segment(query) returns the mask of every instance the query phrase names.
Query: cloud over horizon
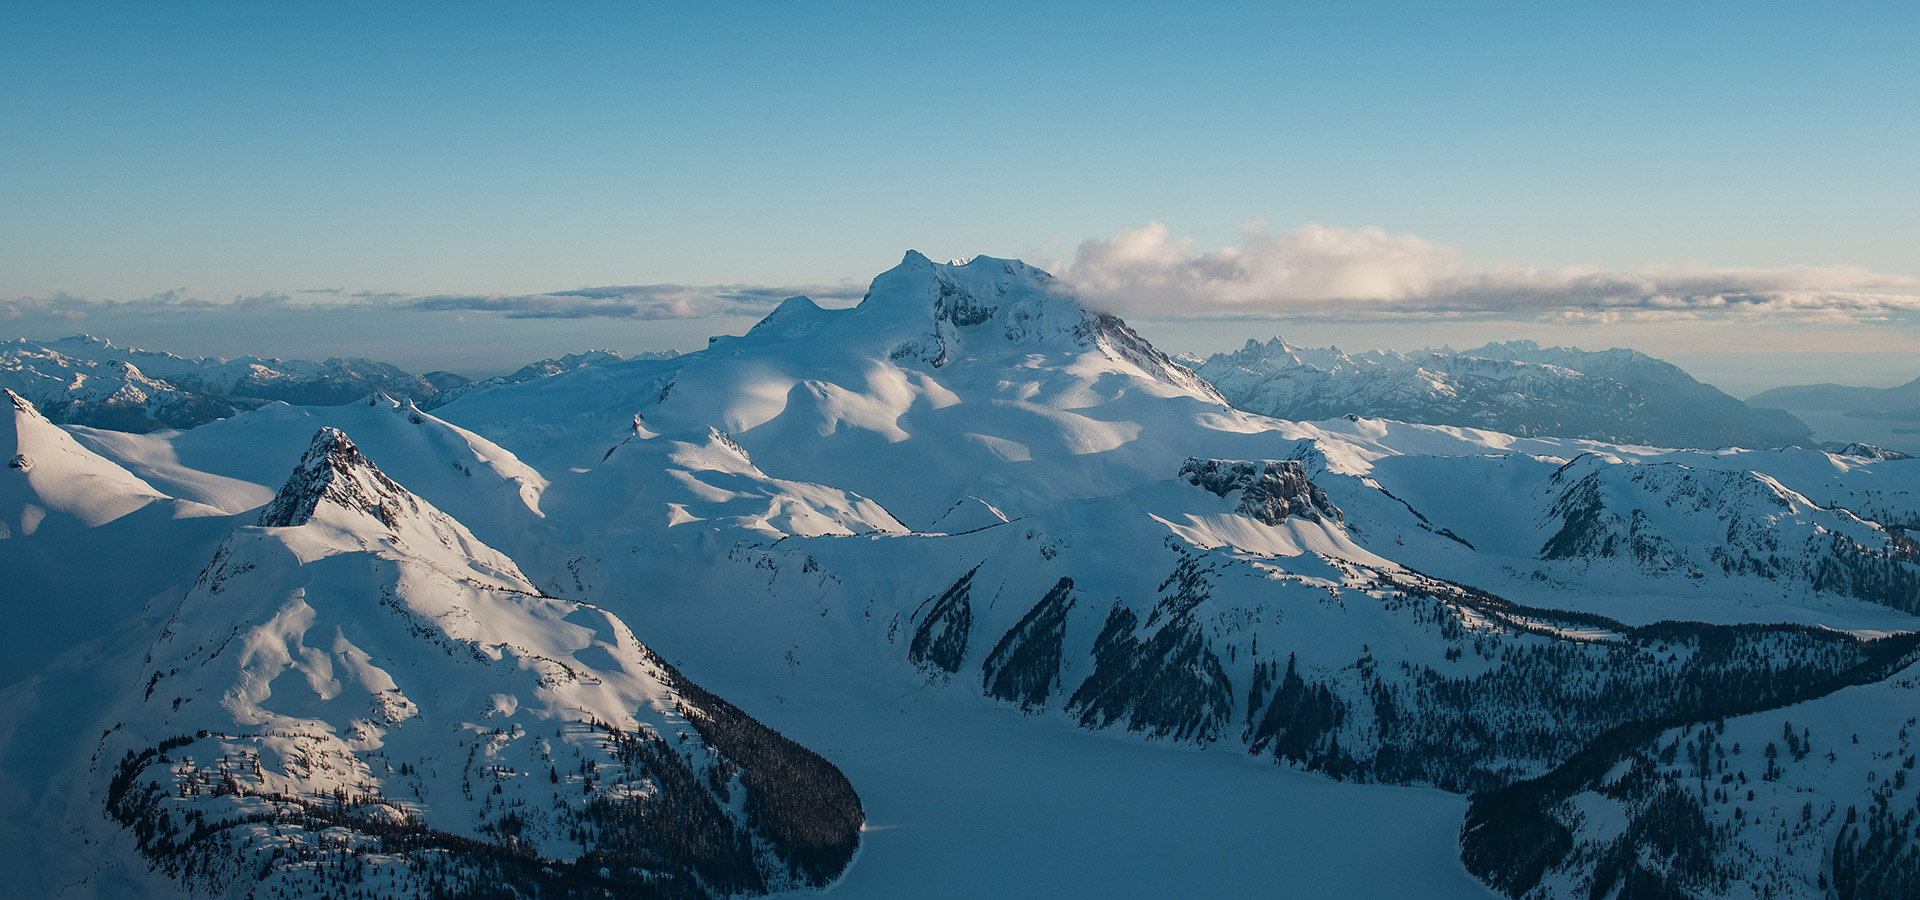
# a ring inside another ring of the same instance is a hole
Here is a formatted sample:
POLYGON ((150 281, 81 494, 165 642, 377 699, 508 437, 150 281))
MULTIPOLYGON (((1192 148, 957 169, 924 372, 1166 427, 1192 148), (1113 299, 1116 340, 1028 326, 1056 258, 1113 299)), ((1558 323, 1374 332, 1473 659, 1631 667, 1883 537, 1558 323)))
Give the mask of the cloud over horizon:
MULTIPOLYGON (((1537 321, 1572 325, 1683 320, 1852 324, 1910 318, 1920 313, 1920 280, 1853 266, 1735 267, 1667 264, 1623 271, 1581 266, 1546 267, 1471 264, 1459 248, 1376 227, 1349 228, 1311 223, 1286 233, 1271 233, 1260 222, 1243 228, 1239 245, 1205 252, 1158 222, 1081 242, 1057 283, 1093 308, 1132 317, 1170 319, 1261 318, 1361 322, 1379 320, 1537 321)), ((859 300, 865 286, 850 280, 834 285, 618 285, 526 294, 412 294, 321 288, 272 291, 214 301, 177 288, 136 300, 93 300, 65 294, 0 300, 0 319, 80 322, 95 314, 141 315, 178 312, 284 314, 365 311, 476 313, 508 319, 615 319, 641 321, 758 318, 789 296, 805 295, 834 306, 859 300)))
POLYGON ((1719 317, 1863 321, 1920 311, 1915 279, 1849 266, 1800 266, 1768 269, 1695 265, 1651 266, 1624 272, 1590 267, 1540 267, 1470 264, 1459 249, 1376 227, 1349 228, 1313 224, 1275 235, 1257 224, 1243 228, 1240 246, 1196 253, 1192 239, 1172 236, 1165 225, 1152 221, 1145 226, 1082 242, 1061 279, 1083 302, 1120 314, 1152 317, 1413 318, 1506 318, 1596 322, 1719 317))
POLYGON ((818 300, 856 300, 864 290, 844 284, 837 286, 770 286, 732 285, 700 287, 672 284, 588 288, 531 295, 440 295, 412 298, 397 304, 399 308, 423 311, 474 311, 499 313, 509 318, 616 318, 646 320, 706 318, 717 316, 753 317, 766 314, 786 298, 803 294, 818 300))
POLYGON ((802 294, 828 302, 858 300, 865 290, 846 283, 838 285, 768 286, 744 285, 694 286, 671 284, 609 286, 530 294, 442 294, 421 296, 381 292, 350 292, 333 288, 265 292, 220 301, 191 296, 185 289, 174 289, 137 300, 94 300, 63 293, 44 298, 29 297, 0 301, 0 321, 30 316, 79 321, 94 313, 235 312, 318 312, 360 310, 493 313, 509 319, 563 319, 608 318, 643 320, 694 319, 717 317, 756 317, 766 314, 788 297, 802 294))

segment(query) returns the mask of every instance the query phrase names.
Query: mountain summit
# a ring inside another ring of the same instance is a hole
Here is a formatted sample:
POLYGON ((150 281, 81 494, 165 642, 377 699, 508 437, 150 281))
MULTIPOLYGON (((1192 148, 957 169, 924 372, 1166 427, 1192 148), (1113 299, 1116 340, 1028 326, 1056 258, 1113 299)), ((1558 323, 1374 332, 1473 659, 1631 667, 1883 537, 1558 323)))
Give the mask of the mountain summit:
POLYGON ((268 527, 290 527, 308 524, 322 501, 329 501, 344 509, 366 513, 390 528, 396 527, 401 509, 418 512, 418 504, 411 495, 385 475, 361 453, 344 432, 332 427, 323 427, 317 432, 311 445, 292 474, 271 503, 263 509, 258 524, 268 527))
POLYGON ((1020 261, 978 255, 963 262, 936 263, 917 251, 908 251, 900 264, 875 277, 860 304, 850 311, 822 309, 805 297, 790 298, 753 328, 750 336, 789 338, 826 327, 849 335, 883 338, 890 360, 924 362, 938 369, 963 360, 985 361, 1017 352, 1092 351, 1137 369, 1142 374, 1208 400, 1225 403, 1205 380, 1168 357, 1116 316, 1089 311, 1063 289, 1050 273, 1020 261))
MULTIPOLYGON (((808 471, 807 483, 826 484, 873 500, 911 528, 930 528, 957 504, 981 503, 1014 517, 1063 498, 1100 496, 1164 473, 1195 451, 1137 440, 1144 432, 1188 430, 1235 415, 1209 383, 1159 350, 1118 318, 1086 309, 1043 271, 1022 262, 981 256, 961 264, 937 263, 910 251, 899 264, 876 277, 858 306, 829 310, 803 297, 789 298, 744 335, 714 338, 705 350, 668 360, 633 361, 589 368, 476 394, 444 408, 448 415, 542 466, 593 469, 630 430, 637 412, 653 434, 705 435, 710 427, 730 435, 770 479, 808 471)), ((1207 455, 1231 455, 1209 445, 1207 455)))
POLYGON ((532 586, 512 560, 475 537, 467 527, 394 481, 360 451, 344 432, 332 427, 321 427, 297 467, 259 517, 260 526, 270 528, 296 528, 318 522, 327 526, 333 544, 344 538, 346 546, 422 556, 452 571, 466 570, 485 581, 498 583, 516 590, 532 590, 532 586))

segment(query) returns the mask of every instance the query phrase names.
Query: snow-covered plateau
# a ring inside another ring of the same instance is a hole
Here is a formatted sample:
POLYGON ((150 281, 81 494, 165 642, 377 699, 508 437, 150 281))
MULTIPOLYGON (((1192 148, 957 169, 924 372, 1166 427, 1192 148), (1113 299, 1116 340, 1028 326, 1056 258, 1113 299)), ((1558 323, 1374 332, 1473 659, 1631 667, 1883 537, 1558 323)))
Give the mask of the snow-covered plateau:
MULTIPOLYGON (((1349 415, 1304 422, 1251 413, 1214 359, 1197 372, 1023 263, 984 257, 943 265, 911 252, 850 309, 790 298, 748 332, 672 358, 569 357, 427 401, 381 389, 334 407, 267 402, 182 430, 56 425, 14 390, 0 448, 0 578, 11 629, 0 678, 1 895, 28 897, 703 897, 826 893, 846 897, 1920 897, 1920 796, 1910 735, 1920 704, 1920 459, 1783 446, 1779 419, 1725 406, 1696 449, 1476 428, 1349 415)), ((1460 395, 1461 371, 1641 412, 1639 425, 1671 423, 1657 403, 1621 401, 1643 356, 1596 374, 1520 345, 1495 345, 1454 370, 1253 345, 1324 372, 1369 365, 1460 395)), ((1506 398, 1502 422, 1528 422, 1525 389, 1506 398)))

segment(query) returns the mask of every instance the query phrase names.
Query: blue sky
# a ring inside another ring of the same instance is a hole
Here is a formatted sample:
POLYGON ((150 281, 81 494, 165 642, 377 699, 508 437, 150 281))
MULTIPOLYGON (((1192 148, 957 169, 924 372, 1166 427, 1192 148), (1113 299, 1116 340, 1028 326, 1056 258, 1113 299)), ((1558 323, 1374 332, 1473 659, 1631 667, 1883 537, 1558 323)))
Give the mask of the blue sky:
MULTIPOLYGON (((1902 3, 1525 3, 1127 4, 1018 4, 5 4, 0 24, 0 301, 57 297, 131 301, 174 289, 206 300, 320 289, 399 294, 527 294, 601 285, 857 286, 914 246, 933 256, 1018 255, 1064 270, 1081 266, 1084 246, 1161 223, 1168 253, 1195 257, 1308 227, 1375 229, 1447 249, 1445 291, 1459 292, 1461 266, 1720 273, 1704 291, 1743 296, 1780 285, 1729 272, 1847 266, 1843 275, 1793 281, 1792 290, 1911 294, 1920 254, 1920 4, 1902 3)), ((1357 345, 1418 343, 1432 321, 1336 323, 1297 302, 1325 297, 1281 284, 1217 293, 1114 300, 1133 317, 1277 316, 1273 327, 1357 345)), ((1785 318, 1727 323, 1718 343, 1764 351, 1916 348, 1898 302, 1826 337, 1800 348, 1785 318)), ((1541 317, 1557 300, 1519 310, 1468 303, 1491 337, 1556 333, 1639 339, 1621 323, 1541 317)), ((618 322, 628 343, 686 342, 699 323, 618 322)), ((1377 298, 1387 303, 1439 289, 1424 275, 1377 298)), ((520 334, 561 337, 562 325, 520 325, 520 334)), ((15 326, 54 327, 28 312, 15 326)))

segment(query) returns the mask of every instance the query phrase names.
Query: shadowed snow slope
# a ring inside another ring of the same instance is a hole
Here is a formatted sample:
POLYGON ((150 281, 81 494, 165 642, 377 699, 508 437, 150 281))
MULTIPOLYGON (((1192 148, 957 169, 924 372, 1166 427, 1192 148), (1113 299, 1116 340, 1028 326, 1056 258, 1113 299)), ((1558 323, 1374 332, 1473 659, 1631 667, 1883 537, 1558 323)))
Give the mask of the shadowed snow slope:
POLYGON ((167 496, 134 474, 82 446, 69 433, 43 418, 29 401, 8 391, 0 421, 0 457, 8 462, 0 471, 0 611, 8 625, 0 631, 0 686, 29 676, 71 646, 106 633, 154 593, 192 571, 181 571, 180 559, 202 558, 232 525, 218 510, 167 496))

